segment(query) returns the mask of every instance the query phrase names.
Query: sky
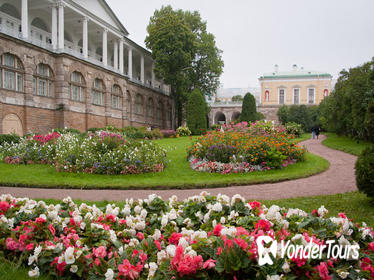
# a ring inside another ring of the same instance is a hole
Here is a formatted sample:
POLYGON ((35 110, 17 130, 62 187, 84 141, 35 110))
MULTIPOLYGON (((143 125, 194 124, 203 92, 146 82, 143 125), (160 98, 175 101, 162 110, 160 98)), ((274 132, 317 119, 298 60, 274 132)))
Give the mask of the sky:
POLYGON ((274 71, 274 65, 279 64, 279 71, 291 71, 293 63, 307 70, 328 72, 336 79, 341 70, 357 66, 371 59, 374 55, 374 0, 220 0, 106 0, 130 34, 128 37, 143 47, 147 33, 146 28, 153 13, 164 5, 171 5, 174 9, 197 10, 207 23, 208 31, 215 35, 217 46, 223 51, 224 71, 221 77, 221 87, 228 88, 255 87, 259 86, 258 78, 264 73, 274 71))

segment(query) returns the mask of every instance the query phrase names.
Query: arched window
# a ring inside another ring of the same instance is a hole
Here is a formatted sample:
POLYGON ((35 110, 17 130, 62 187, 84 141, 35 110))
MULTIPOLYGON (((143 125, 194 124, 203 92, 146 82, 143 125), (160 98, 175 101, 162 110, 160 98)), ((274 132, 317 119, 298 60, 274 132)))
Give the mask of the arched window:
POLYGON ((167 121, 171 121, 172 119, 172 109, 170 103, 167 108, 167 121))
POLYGON ((83 77, 82 74, 76 71, 75 71, 71 74, 70 91, 70 98, 75 101, 77 101, 84 102, 85 98, 85 82, 83 77))
POLYGON ((329 90, 328 89, 324 89, 324 97, 330 96, 329 95, 329 90))
POLYGON ((117 109, 121 109, 122 100, 121 95, 121 89, 119 85, 115 84, 112 88, 111 101, 112 108, 117 109))
POLYGON ((94 81, 93 87, 92 89, 91 100, 92 104, 97 105, 103 106, 104 104, 105 98, 104 89, 104 85, 102 80, 97 78, 94 81))
POLYGON ((142 115, 143 113, 143 99, 141 95, 139 94, 137 94, 135 100, 135 113, 139 115, 142 115))
POLYGON ((36 71, 33 78, 33 94, 35 95, 52 97, 53 95, 53 76, 49 66, 45 64, 39 64, 37 67, 36 71))
POLYGON ((23 92, 23 84, 24 70, 21 62, 17 56, 7 53, 6 53, 1 56, 1 87, 5 89, 19 91, 19 92, 23 92))
POLYGON ((154 115, 154 102, 152 98, 149 98, 147 104, 147 117, 153 117, 154 115))

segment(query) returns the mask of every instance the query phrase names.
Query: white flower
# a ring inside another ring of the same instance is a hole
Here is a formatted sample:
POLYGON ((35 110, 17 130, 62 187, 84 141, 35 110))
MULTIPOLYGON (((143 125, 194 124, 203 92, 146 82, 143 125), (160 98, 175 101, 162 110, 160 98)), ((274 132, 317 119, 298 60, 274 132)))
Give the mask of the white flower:
POLYGON ((337 274, 343 279, 346 279, 348 277, 349 273, 350 272, 342 271, 337 274))
POLYGON ((34 269, 29 271, 28 273, 29 277, 39 277, 40 274, 39 269, 40 268, 36 267, 34 269))
POLYGON ((77 265, 73 265, 70 267, 70 271, 73 273, 76 273, 78 270, 78 266, 77 265))
POLYGON ((328 211, 323 205, 318 209, 318 213, 320 217, 322 217, 328 213, 328 211))
POLYGON ((221 212, 222 211, 222 207, 221 203, 218 202, 216 203, 212 206, 212 210, 216 212, 221 212))
POLYGON ((287 273, 291 271, 290 268, 290 267, 287 261, 286 260, 282 267, 283 271, 283 272, 287 273))
POLYGON ((109 268, 105 274, 105 280, 112 280, 114 276, 114 274, 113 270, 109 268))
POLYGON ((163 215, 161 221, 161 226, 164 227, 167 225, 168 221, 168 217, 165 215, 163 215))
POLYGON ((189 245, 188 241, 184 238, 180 238, 179 241, 178 245, 180 245, 184 248, 188 247, 189 245))
POLYGON ((73 264, 75 262, 74 251, 74 247, 70 247, 68 248, 67 248, 64 254, 64 257, 66 264, 73 264))
POLYGON ((167 253, 170 257, 174 257, 175 256, 176 246, 174 245, 169 245, 166 247, 166 251, 167 253))
POLYGON ((267 278, 265 279, 270 280, 281 280, 283 276, 283 275, 278 276, 280 275, 267 275, 267 278))

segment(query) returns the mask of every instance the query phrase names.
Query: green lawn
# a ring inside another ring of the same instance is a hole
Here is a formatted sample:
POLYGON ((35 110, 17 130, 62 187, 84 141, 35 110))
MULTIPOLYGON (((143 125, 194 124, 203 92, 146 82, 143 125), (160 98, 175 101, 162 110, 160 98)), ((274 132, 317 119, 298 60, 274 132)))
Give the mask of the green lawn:
POLYGON ((351 138, 344 136, 338 136, 337 134, 333 133, 323 133, 328 137, 321 143, 324 145, 330 148, 343 151, 350 154, 358 156, 361 152, 363 150, 367 147, 371 145, 369 144, 371 143, 360 140, 359 142, 351 138))
POLYGON ((306 157, 308 160, 287 167, 281 170, 274 170, 263 172, 256 172, 244 174, 212 174, 204 172, 197 172, 190 169, 189 164, 186 160, 186 149, 191 143, 190 137, 182 137, 180 138, 156 140, 155 142, 167 149, 169 162, 168 166, 163 172, 157 173, 138 174, 130 175, 108 175, 65 173, 59 173, 55 171, 54 167, 43 165, 9 165, 4 163, 0 163, 0 184, 10 186, 44 187, 77 188, 87 189, 91 188, 114 189, 148 189, 152 188, 156 189, 179 188, 220 187, 232 185, 250 184, 281 181, 305 177, 325 171, 329 166, 329 162, 321 157, 308 153, 306 157))

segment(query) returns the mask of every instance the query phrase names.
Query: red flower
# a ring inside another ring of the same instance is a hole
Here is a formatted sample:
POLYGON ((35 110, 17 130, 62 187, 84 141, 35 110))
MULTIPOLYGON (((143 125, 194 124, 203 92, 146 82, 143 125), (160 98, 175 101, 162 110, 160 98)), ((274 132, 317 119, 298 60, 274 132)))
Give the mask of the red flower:
POLYGON ((217 224, 214 229, 213 232, 213 233, 215 236, 219 236, 221 235, 221 231, 223 228, 224 227, 220 224, 217 224))
POLYGON ((333 277, 329 275, 328 266, 325 262, 321 262, 320 265, 316 266, 315 268, 318 272, 321 279, 324 280, 331 280, 332 278, 333 277))
POLYGON ((10 207, 10 204, 9 203, 5 201, 1 201, 0 204, 0 215, 1 215, 5 214, 10 207))
POLYGON ((169 245, 170 244, 178 245, 179 241, 179 240, 183 235, 179 233, 175 232, 173 232, 168 240, 169 241, 169 245))
POLYGON ((260 220, 256 223, 255 227, 257 230, 261 230, 261 229, 265 231, 269 231, 271 227, 271 223, 269 221, 262 219, 260 220))
POLYGON ((49 230, 54 237, 55 235, 55 229, 52 224, 49 224, 48 229, 49 227, 49 230))

